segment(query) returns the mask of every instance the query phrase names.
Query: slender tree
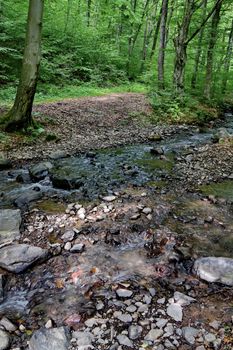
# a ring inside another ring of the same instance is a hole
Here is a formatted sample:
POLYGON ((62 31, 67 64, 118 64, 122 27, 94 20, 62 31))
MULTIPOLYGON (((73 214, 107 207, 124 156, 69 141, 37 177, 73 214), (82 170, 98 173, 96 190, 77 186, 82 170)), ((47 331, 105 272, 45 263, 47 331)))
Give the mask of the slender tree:
POLYGON ((224 70, 222 84, 222 93, 224 94, 226 91, 227 84, 229 77, 229 73, 230 65, 232 57, 233 47, 233 18, 232 20, 231 27, 229 35, 228 43, 225 57, 224 64, 224 70))
POLYGON ((204 94, 207 99, 210 99, 211 95, 212 75, 213 68, 213 64, 214 50, 217 38, 217 32, 218 26, 220 19, 220 12, 221 10, 222 2, 219 2, 216 7, 212 18, 210 36, 208 50, 207 54, 206 73, 204 90, 204 94))
POLYGON ((27 127, 33 125, 32 116, 32 108, 38 77, 41 52, 41 42, 42 22, 44 2, 43 0, 30 0, 28 13, 27 26, 26 40, 22 65, 21 76, 18 87, 14 104, 10 111, 4 116, 2 121, 5 125, 5 129, 11 131, 27 127))
MULTIPOLYGON (((199 67, 200 60, 202 51, 202 47, 204 32, 205 27, 203 26, 199 33, 198 44, 196 53, 195 58, 194 68, 191 80, 191 86, 194 90, 195 89, 197 80, 197 78, 199 67)), ((203 6, 202 21, 204 21, 206 14, 207 0, 204 0, 203 6)))
POLYGON ((168 10, 168 6, 169 0, 163 0, 162 3, 162 14, 161 18, 160 35, 160 43, 158 59, 158 84, 159 88, 164 89, 165 85, 164 84, 164 60, 165 56, 166 36, 166 32, 167 28, 166 27, 168 10))

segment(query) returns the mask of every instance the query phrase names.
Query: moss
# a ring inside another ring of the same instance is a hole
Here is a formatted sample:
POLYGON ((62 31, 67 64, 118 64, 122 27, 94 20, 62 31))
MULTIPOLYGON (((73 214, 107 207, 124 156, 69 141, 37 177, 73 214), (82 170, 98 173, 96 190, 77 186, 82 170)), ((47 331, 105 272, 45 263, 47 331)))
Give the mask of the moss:
POLYGON ((208 195, 213 195, 217 197, 223 198, 233 201, 233 182, 232 180, 228 180, 221 183, 214 183, 200 186, 200 190, 203 194, 208 195))

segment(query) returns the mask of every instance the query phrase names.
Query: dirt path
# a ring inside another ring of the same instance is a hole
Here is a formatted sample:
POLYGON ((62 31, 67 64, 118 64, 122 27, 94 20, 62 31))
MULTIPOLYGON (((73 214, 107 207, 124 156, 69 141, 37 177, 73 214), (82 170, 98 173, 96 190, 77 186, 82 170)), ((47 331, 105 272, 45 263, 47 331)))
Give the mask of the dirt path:
POLYGON ((42 134, 40 137, 27 139, 16 137, 9 144, 6 156, 16 160, 22 159, 27 160, 31 159, 46 158, 55 151, 59 150, 70 155, 78 152, 132 143, 142 142, 146 142, 151 134, 161 131, 169 132, 168 128, 162 128, 151 124, 148 117, 152 115, 152 110, 149 102, 144 94, 128 93, 122 94, 114 94, 98 97, 92 97, 76 99, 70 99, 54 103, 48 103, 35 106, 33 111, 34 117, 46 129, 46 135, 42 134), (48 141, 45 135, 55 136, 55 140, 48 141))

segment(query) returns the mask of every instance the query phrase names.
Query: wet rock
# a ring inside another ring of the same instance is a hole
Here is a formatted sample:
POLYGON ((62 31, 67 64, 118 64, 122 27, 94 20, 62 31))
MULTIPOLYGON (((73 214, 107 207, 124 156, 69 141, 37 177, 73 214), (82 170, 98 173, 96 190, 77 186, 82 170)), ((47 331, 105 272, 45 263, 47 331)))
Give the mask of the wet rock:
POLYGON ((23 209, 28 206, 29 203, 36 201, 42 198, 43 194, 40 187, 37 186, 37 187, 26 190, 26 191, 15 199, 14 204, 19 208, 23 209))
POLYGON ((122 314, 117 317, 117 318, 124 323, 128 323, 132 322, 132 316, 128 314, 122 314))
POLYGON ((88 347, 92 347, 92 342, 94 341, 94 337, 92 333, 85 331, 74 331, 72 335, 77 341, 77 345, 81 347, 81 346, 86 348, 84 349, 88 349, 88 347))
POLYGON ((21 217, 20 210, 5 209, 1 209, 3 210, 0 210, 0 243, 3 243, 7 241, 12 241, 17 239, 20 237, 20 233, 19 229, 21 224, 21 217))
POLYGON ((0 171, 2 170, 6 170, 11 168, 12 166, 12 164, 10 160, 5 158, 0 157, 0 171))
POLYGON ((109 196, 107 196, 103 197, 103 200, 109 202, 114 202, 112 201, 116 200, 117 197, 113 195, 109 196))
POLYGON ((154 342, 156 340, 162 336, 163 334, 163 330, 161 329, 151 329, 147 335, 146 334, 145 340, 154 342))
POLYGON ((170 304, 167 308, 167 314, 176 321, 179 322, 181 322, 183 317, 182 307, 178 304, 176 303, 172 303, 174 304, 170 304))
POLYGON ((83 252, 85 248, 85 244, 81 243, 79 244, 75 244, 70 250, 70 252, 75 253, 79 253, 83 252))
POLYGON ((117 289, 116 292, 117 296, 121 298, 128 298, 132 296, 133 292, 129 290, 125 289, 117 289))
POLYGON ((65 242, 69 242, 73 240, 75 236, 75 232, 73 230, 69 230, 65 232, 61 237, 61 239, 65 242))
POLYGON ((129 337, 131 340, 138 339, 141 335, 143 328, 141 326, 137 325, 131 325, 128 330, 129 336, 129 337))
POLYGON ((64 327, 59 327, 61 328, 45 329, 41 329, 35 332, 31 338, 29 342, 29 350, 67 350, 69 346, 69 337, 68 333, 64 327))
POLYGON ((182 306, 187 306, 194 302, 196 302, 196 299, 195 299, 184 294, 179 292, 175 292, 174 294, 174 298, 175 302, 182 306))
POLYGON ((154 148, 150 149, 150 153, 154 155, 163 155, 164 153, 164 151, 162 147, 157 147, 159 148, 154 148))
POLYGON ((6 331, 11 332, 13 332, 17 330, 17 327, 9 320, 5 317, 3 317, 0 321, 0 327, 3 327, 6 331))
POLYGON ((8 349, 8 348, 10 344, 10 339, 9 335, 5 332, 6 331, 0 330, 0 350, 3 350, 8 349))
POLYGON ((39 260, 45 259, 48 255, 48 251, 39 247, 32 246, 25 244, 16 244, 12 245, 6 246, 0 249, 0 267, 7 270, 11 272, 18 273, 22 272, 39 260))
POLYGON ((4 293, 3 284, 3 275, 0 274, 0 304, 3 300, 4 293))
POLYGON ((48 174, 50 170, 53 166, 52 163, 48 162, 42 162, 33 166, 29 169, 29 172, 33 180, 38 181, 39 181, 45 178, 48 174))
POLYGON ((133 348, 133 344, 129 338, 125 335, 123 334, 121 334, 117 336, 117 339, 120 345, 129 346, 127 347, 133 348))
POLYGON ((204 258, 200 258, 195 261, 193 268, 193 272, 199 276, 202 279, 209 282, 217 282, 231 286, 233 286, 233 259, 229 258, 217 257, 208 257, 204 258))
POLYGON ((60 150, 56 150, 58 151, 55 151, 51 153, 50 152, 49 158, 53 160, 61 159, 62 158, 66 158, 67 156, 67 152, 60 150))
POLYGON ((191 327, 183 327, 182 330, 183 335, 185 339, 188 343, 192 345, 193 344, 195 343, 195 339, 197 336, 199 332, 199 330, 195 328, 191 327))

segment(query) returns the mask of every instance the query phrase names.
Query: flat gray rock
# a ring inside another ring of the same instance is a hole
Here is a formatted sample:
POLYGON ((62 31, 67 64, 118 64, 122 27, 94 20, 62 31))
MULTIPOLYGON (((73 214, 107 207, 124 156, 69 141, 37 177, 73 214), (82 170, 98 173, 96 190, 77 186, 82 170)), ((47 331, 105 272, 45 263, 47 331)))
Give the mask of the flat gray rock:
POLYGON ((20 237, 20 233, 19 229, 21 224, 21 216, 19 208, 15 210, 11 209, 3 209, 1 210, 0 211, 0 244, 8 241, 12 241, 17 239, 20 237))
POLYGON ((176 303, 172 303, 174 304, 170 304, 167 308, 167 314, 176 321, 179 322, 181 322, 183 317, 182 307, 178 304, 176 303))
POLYGON ((77 339, 77 345, 81 347, 88 348, 92 345, 92 343, 94 340, 94 336, 91 332, 85 331, 76 331, 72 333, 73 338, 77 339))
POLYGON ((187 306, 194 302, 196 302, 196 299, 195 299, 184 294, 176 291, 174 294, 174 298, 175 302, 182 306, 187 306))
POLYGON ((39 247, 32 246, 25 244, 16 244, 12 245, 6 246, 0 249, 0 267, 8 271, 15 273, 19 273, 25 270, 38 260, 46 258, 48 251, 39 247))
POLYGON ((32 166, 29 170, 29 172, 32 178, 37 181, 44 179, 48 174, 50 169, 52 169, 53 165, 49 162, 42 162, 32 166))
POLYGON ((59 327, 61 328, 56 328, 48 329, 44 328, 39 330, 34 333, 29 342, 29 350, 67 350, 69 346, 69 336, 64 327, 59 327))
POLYGON ((218 282, 226 285, 233 286, 233 259, 229 258, 217 257, 207 257, 203 258, 200 258, 196 260, 193 267, 193 271, 197 276, 206 281, 211 282, 218 282))
POLYGON ((192 345, 193 344, 195 343, 195 339, 197 336, 199 332, 199 330, 195 328, 191 327, 183 327, 182 330, 183 335, 185 339, 188 343, 192 345))
POLYGON ((127 347, 133 348, 133 343, 131 341, 126 335, 121 334, 117 336, 117 339, 120 345, 129 346, 127 347))
POLYGON ((140 336, 142 332, 143 328, 141 326, 137 325, 131 325, 128 330, 129 336, 130 339, 135 340, 133 339, 138 339, 140 336))
POLYGON ((0 350, 4 350, 9 348, 10 342, 10 338, 7 332, 6 332, 2 330, 0 330, 0 350))
POLYGON ((154 341, 156 340, 163 335, 163 330, 161 329, 151 329, 147 335, 146 334, 145 340, 150 341, 154 341))

